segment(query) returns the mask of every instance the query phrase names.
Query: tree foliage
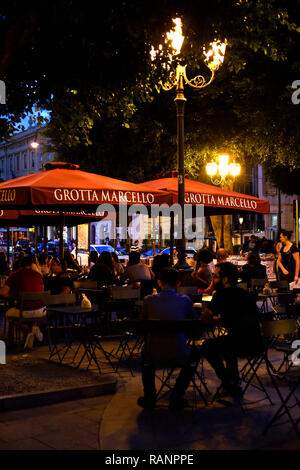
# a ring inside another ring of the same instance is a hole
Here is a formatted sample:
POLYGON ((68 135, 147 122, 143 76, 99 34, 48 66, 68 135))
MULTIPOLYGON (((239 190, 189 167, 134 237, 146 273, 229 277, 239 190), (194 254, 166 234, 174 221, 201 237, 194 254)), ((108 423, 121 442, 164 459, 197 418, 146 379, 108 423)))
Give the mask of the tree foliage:
POLYGON ((162 171, 176 167, 176 122, 173 92, 162 92, 158 85, 161 80, 167 80, 168 72, 164 65, 168 59, 168 48, 152 63, 150 57, 151 44, 158 47, 165 32, 172 28, 171 17, 182 16, 185 40, 179 61, 184 58, 189 76, 201 73, 208 76, 209 72, 203 62, 203 47, 216 38, 226 39, 228 44, 224 63, 210 86, 200 91, 186 88, 186 165, 193 177, 203 177, 203 163, 224 149, 237 156, 242 163, 260 162, 271 172, 273 166, 283 165, 293 169, 299 167, 299 140, 297 129, 300 107, 291 103, 291 83, 300 78, 299 61, 297 53, 299 46, 299 3, 295 0, 212 0, 208 2, 155 0, 151 2, 136 0, 113 0, 102 2, 99 13, 96 0, 87 0, 84 4, 71 0, 45 0, 39 3, 14 0, 1 6, 0 27, 0 78, 5 80, 7 88, 7 101, 0 124, 0 131, 5 138, 14 132, 15 123, 33 104, 51 110, 51 120, 48 126, 48 132, 61 158, 80 163, 81 167, 112 176, 141 181, 154 177, 162 171))

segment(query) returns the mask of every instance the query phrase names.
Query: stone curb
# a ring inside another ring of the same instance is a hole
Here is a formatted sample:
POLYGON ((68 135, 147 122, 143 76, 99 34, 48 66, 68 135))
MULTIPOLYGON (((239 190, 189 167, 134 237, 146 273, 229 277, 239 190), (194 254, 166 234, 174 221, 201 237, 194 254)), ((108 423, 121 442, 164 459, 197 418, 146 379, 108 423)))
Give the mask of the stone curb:
POLYGON ((102 383, 98 384, 81 386, 77 387, 57 389, 43 392, 35 392, 24 394, 9 395, 0 397, 0 412, 5 411, 36 407, 68 401, 94 397, 109 394, 114 394, 117 389, 117 379, 111 378, 112 379, 107 379, 102 383))

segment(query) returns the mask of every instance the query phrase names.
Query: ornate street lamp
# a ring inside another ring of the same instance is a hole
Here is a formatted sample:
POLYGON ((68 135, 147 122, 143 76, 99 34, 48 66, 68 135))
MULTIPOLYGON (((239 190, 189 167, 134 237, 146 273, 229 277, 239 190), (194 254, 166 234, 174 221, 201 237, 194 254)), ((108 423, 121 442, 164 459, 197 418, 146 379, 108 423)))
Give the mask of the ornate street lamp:
POLYGON ((240 175, 241 169, 241 165, 235 162, 235 161, 229 164, 229 155, 223 154, 218 157, 220 163, 213 162, 209 162, 206 166, 206 173, 210 176, 211 180, 214 185, 224 185, 226 178, 230 177, 234 178, 240 175))
MULTIPOLYGON (((210 71, 210 77, 207 81, 202 75, 198 75, 191 79, 188 79, 186 73, 186 65, 177 64, 175 72, 171 72, 168 81, 161 86, 164 90, 168 91, 175 87, 176 95, 175 100, 177 115, 177 147, 178 169, 178 202, 181 208, 182 215, 181 236, 177 241, 178 259, 177 268, 186 269, 191 269, 185 261, 186 256, 185 251, 184 209, 184 198, 185 194, 184 175, 184 107, 186 100, 184 93, 184 84, 187 84, 194 88, 200 89, 206 87, 213 81, 215 72, 223 62, 226 47, 226 43, 222 43, 218 40, 210 44, 211 48, 207 53, 203 47, 205 57, 205 62, 210 71)), ((170 41, 174 52, 170 57, 171 62, 174 56, 179 55, 184 39, 182 32, 182 23, 180 17, 172 20, 175 25, 174 29, 167 33, 167 38, 166 42, 170 41)), ((151 52, 152 60, 156 55, 160 51, 155 51, 153 46, 151 52)), ((162 46, 159 46, 159 50, 162 50, 162 46)))

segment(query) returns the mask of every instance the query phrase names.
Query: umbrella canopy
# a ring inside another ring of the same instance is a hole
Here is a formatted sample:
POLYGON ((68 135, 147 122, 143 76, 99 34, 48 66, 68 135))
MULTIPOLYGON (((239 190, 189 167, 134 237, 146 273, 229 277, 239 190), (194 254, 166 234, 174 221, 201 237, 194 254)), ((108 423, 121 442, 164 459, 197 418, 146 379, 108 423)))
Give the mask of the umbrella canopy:
POLYGON ((0 227, 17 226, 15 225, 27 227, 38 226, 55 226, 60 224, 62 215, 64 225, 70 227, 85 223, 94 222, 101 220, 104 217, 105 213, 84 211, 85 210, 77 211, 72 211, 66 212, 38 210, 20 210, 0 210, 0 227))
POLYGON ((21 208, 52 208, 56 210, 73 210, 76 205, 82 208, 87 205, 92 210, 101 204, 123 205, 140 204, 147 206, 154 204, 169 203, 168 196, 165 192, 128 182, 79 170, 79 165, 55 162, 57 163, 47 163, 44 171, 25 176, 0 183, 0 209, 21 208))
MULTIPOLYGON (((247 212, 263 213, 267 214, 270 210, 270 205, 269 201, 258 198, 248 195, 232 191, 200 182, 185 178, 185 204, 189 204, 193 205, 204 204, 206 215, 211 215, 220 213, 227 214, 247 212)), ((146 182, 142 184, 143 187, 147 186, 150 190, 164 190, 173 196, 173 203, 178 201, 178 178, 163 178, 146 182)))

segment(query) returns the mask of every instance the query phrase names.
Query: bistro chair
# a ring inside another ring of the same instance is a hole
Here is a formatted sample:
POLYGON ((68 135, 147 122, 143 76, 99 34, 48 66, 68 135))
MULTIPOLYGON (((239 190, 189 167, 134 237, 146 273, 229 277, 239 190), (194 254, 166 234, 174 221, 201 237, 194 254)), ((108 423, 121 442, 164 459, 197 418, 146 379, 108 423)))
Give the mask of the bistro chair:
POLYGON ((75 281, 73 281, 74 289, 77 290, 82 289, 80 290, 89 289, 97 289, 97 281, 88 280, 87 278, 87 280, 75 281))
MULTIPOLYGON (((173 334, 185 333, 185 335, 193 340, 203 336, 203 324, 199 323, 200 331, 197 327, 197 320, 193 321, 189 320, 144 320, 142 328, 145 336, 145 353, 149 355, 149 343, 151 339, 151 335, 157 334, 162 335, 164 332, 166 335, 173 334)), ((168 393, 173 387, 171 380, 176 369, 181 369, 185 362, 186 361, 170 360, 171 361, 156 360, 153 364, 156 369, 161 369, 163 370, 160 374, 158 370, 156 370, 156 379, 160 381, 160 386, 156 394, 156 400, 168 393), (166 389, 165 393, 162 392, 166 389)), ((196 370, 194 376, 191 381, 193 389, 207 407, 208 403, 207 400, 202 390, 202 386, 208 395, 210 393, 203 375, 196 370)))
MULTIPOLYGON (((76 294, 64 294, 52 295, 48 297, 47 310, 47 327, 49 351, 49 361, 56 357, 61 365, 67 353, 71 350, 73 345, 76 340, 75 329, 78 329, 80 325, 76 324, 76 319, 71 320, 71 319, 55 312, 50 308, 61 306, 74 305, 76 302, 76 294)), ((78 345, 72 360, 74 360, 79 350, 78 345)))
POLYGON ((190 297, 193 303, 201 302, 202 298, 202 294, 199 294, 198 291, 198 287, 196 286, 182 286, 178 288, 177 292, 180 294, 184 294, 190 297))
MULTIPOLYGON (((300 420, 300 418, 296 419, 291 413, 291 409, 295 408, 299 408, 300 404, 299 398, 296 396, 296 392, 300 384, 300 373, 298 369, 291 370, 291 364, 283 374, 279 372, 281 367, 276 370, 266 355, 265 360, 267 373, 271 381, 271 383, 276 394, 280 401, 280 405, 263 431, 263 435, 266 435, 271 426, 272 426, 284 416, 288 418, 298 438, 300 434, 297 426, 300 420), (287 390, 287 391, 284 397, 284 391, 287 390)), ((262 331, 265 337, 277 338, 280 336, 295 335, 297 328, 297 324, 296 319, 288 319, 264 323, 262 326, 262 331)))
POLYGON ((117 372, 122 363, 128 366, 132 376, 134 376, 130 362, 134 355, 140 350, 142 342, 142 338, 129 328, 124 328, 124 321, 136 317, 136 312, 135 301, 131 299, 123 300, 104 301, 99 304, 100 319, 99 331, 102 333, 96 332, 95 336, 94 350, 100 350, 104 355, 112 368, 117 372), (114 342, 109 346, 109 350, 103 346, 108 342, 114 342), (113 361, 117 362, 115 365, 113 361))
POLYGON ((261 330, 264 341, 264 349, 261 354, 259 354, 251 358, 247 358, 247 362, 243 367, 241 371, 241 376, 242 380, 245 384, 243 391, 243 395, 245 394, 249 386, 251 386, 262 392, 267 400, 272 404, 273 404, 272 400, 258 373, 262 368, 264 366, 268 373, 271 369, 275 375, 277 371, 275 367, 268 358, 268 350, 275 347, 280 337, 295 334, 297 324, 295 319, 289 319, 285 320, 270 320, 261 322, 261 330))
POLYGON ((125 286, 110 286, 108 290, 112 300, 139 300, 141 296, 141 288, 133 288, 125 286))

